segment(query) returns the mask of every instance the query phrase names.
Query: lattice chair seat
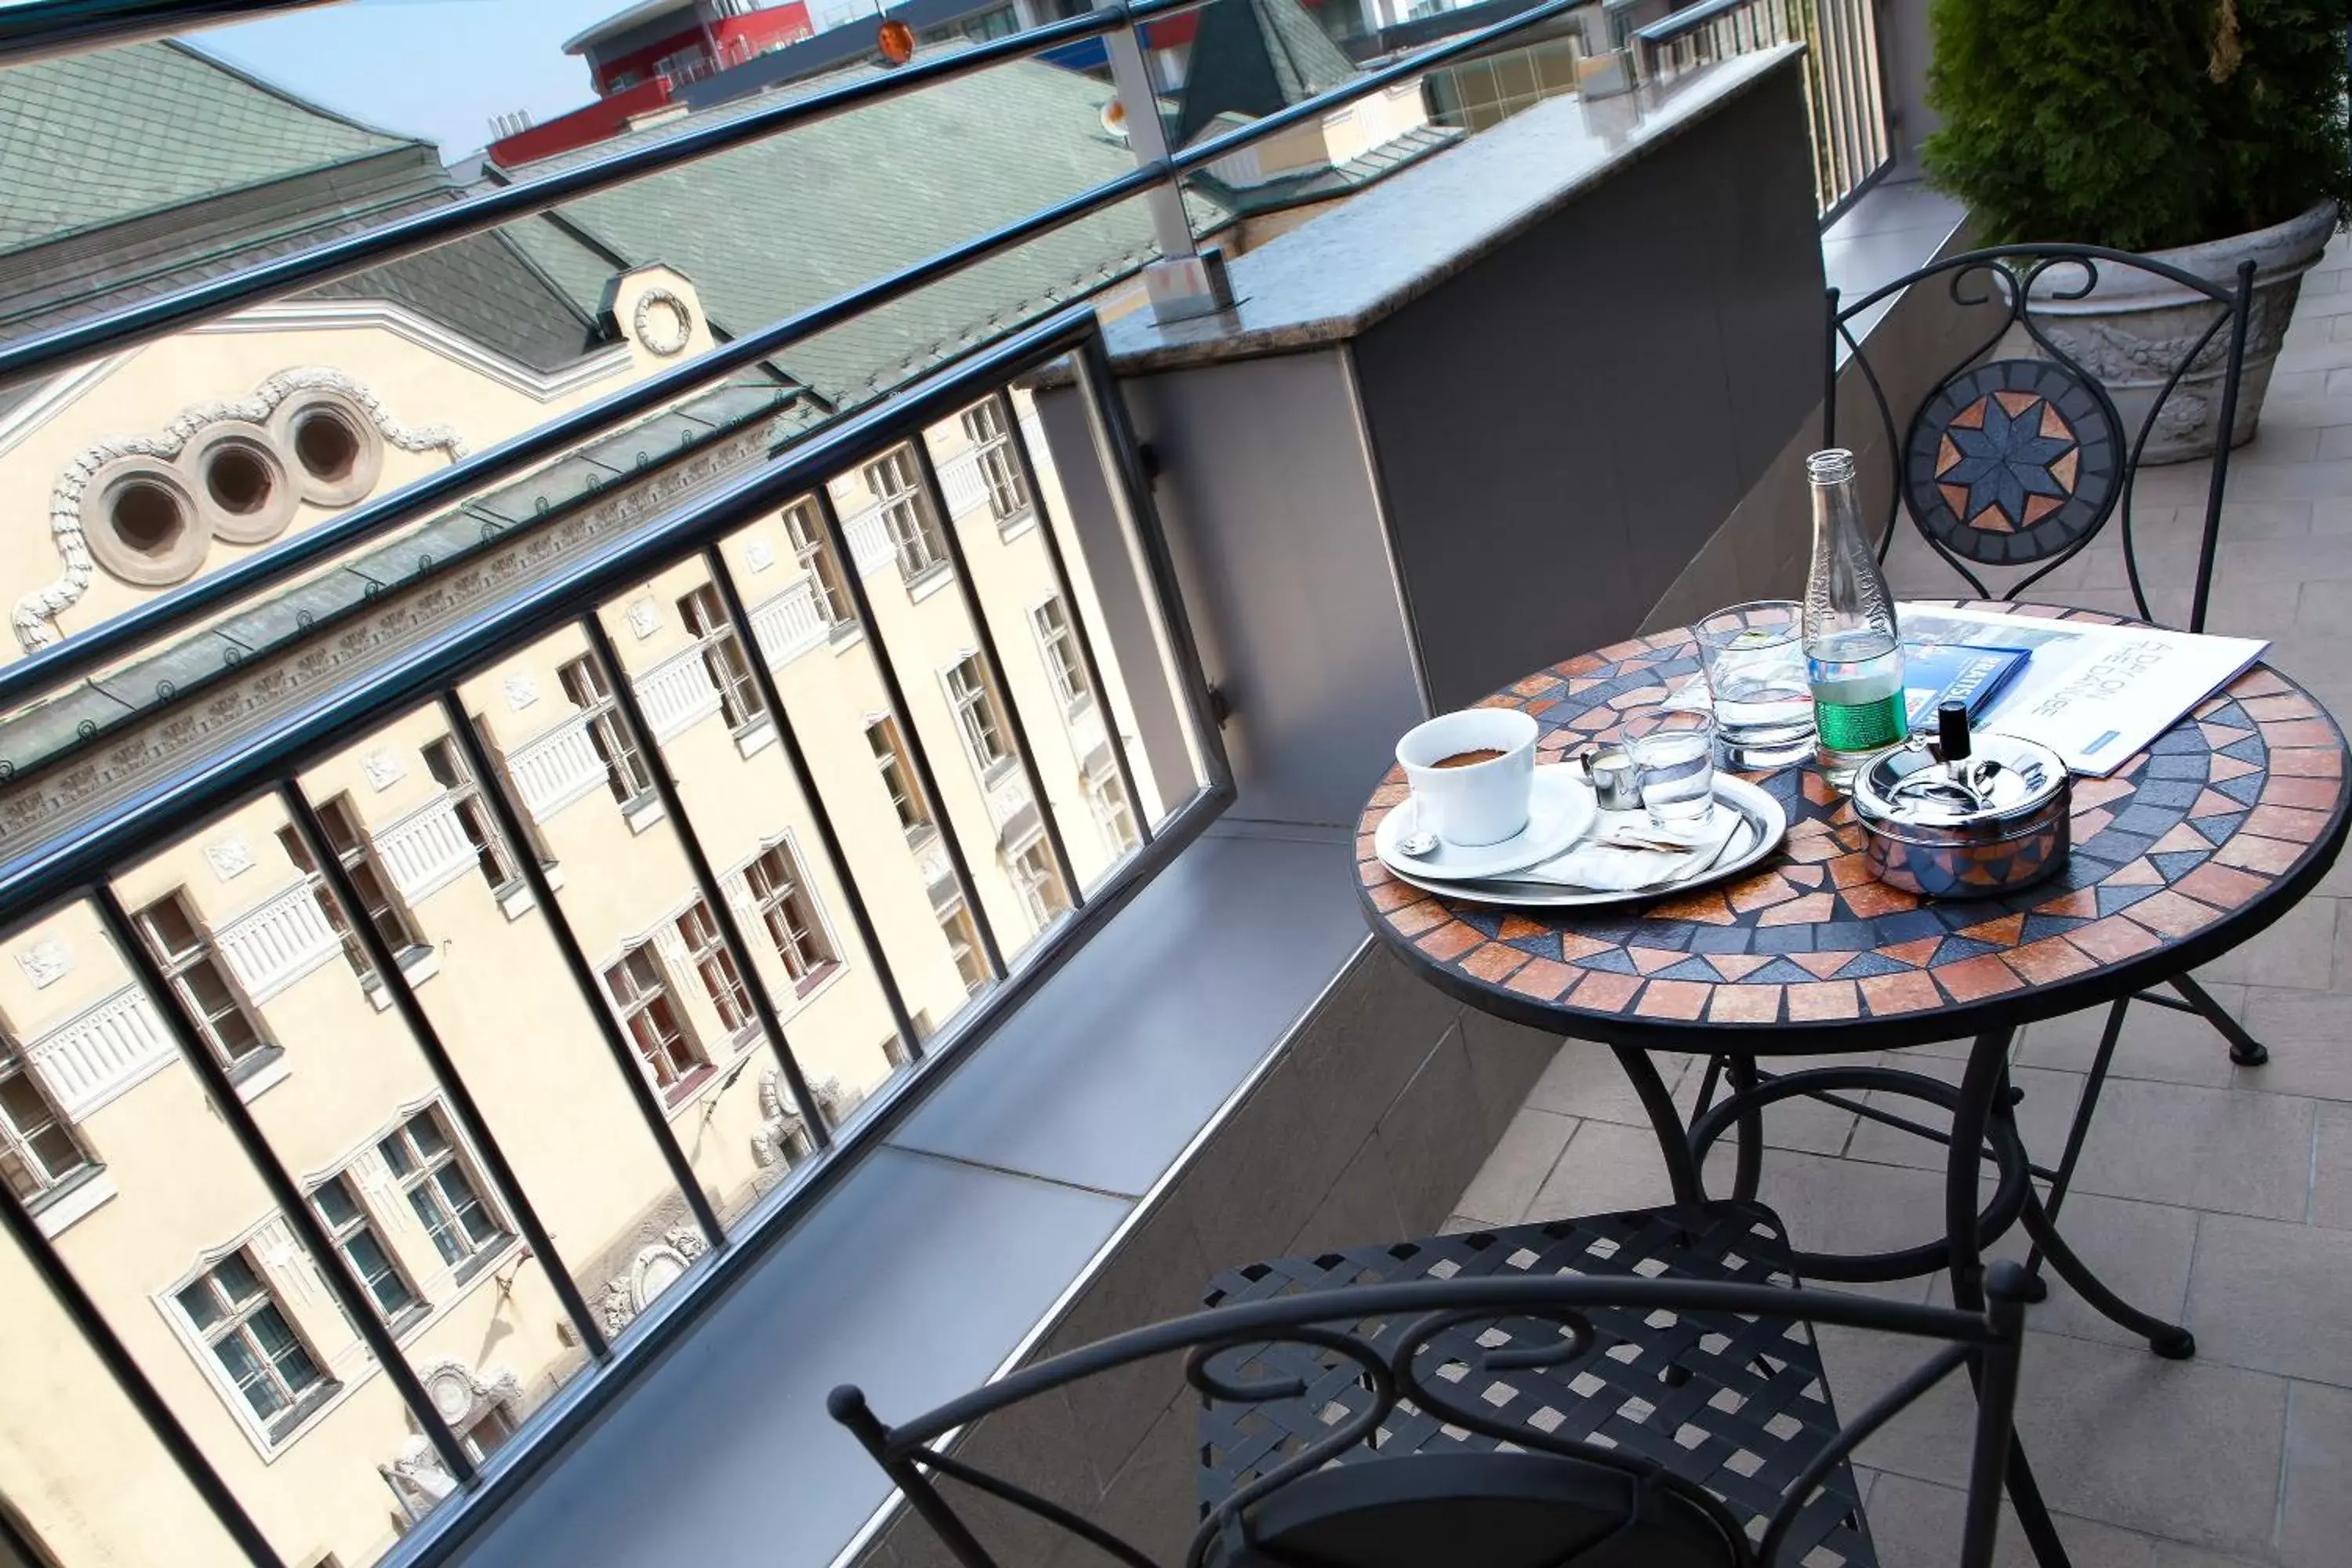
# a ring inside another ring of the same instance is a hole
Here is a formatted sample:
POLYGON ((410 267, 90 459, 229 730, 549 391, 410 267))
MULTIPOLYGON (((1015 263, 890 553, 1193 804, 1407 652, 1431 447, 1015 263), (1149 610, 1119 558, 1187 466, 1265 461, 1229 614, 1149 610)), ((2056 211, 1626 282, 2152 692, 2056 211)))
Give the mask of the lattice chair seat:
MULTIPOLYGON (((1442 1415, 1408 1396, 1387 1414, 1370 1442, 1342 1452, 1336 1464, 1361 1464, 1408 1454, 1545 1447, 1547 1439, 1568 1439, 1643 1458, 1719 1498, 1752 1544, 1806 1466, 1841 1426, 1808 1324, 1727 1313, 1602 1307, 1588 1313, 1596 1336, 1589 1351, 1554 1364, 1472 1373, 1467 1354, 1557 1347, 1564 1330, 1543 1319, 1481 1321, 1442 1331, 1414 1358, 1423 1382, 1458 1408, 1442 1415), (1464 1405, 1483 1418, 1481 1432, 1454 1418, 1464 1405)), ((1212 1308, 1351 1287, 1429 1279, 1561 1274, 1687 1279, 1787 1288, 1797 1284, 1780 1218, 1759 1203, 1722 1202, 1601 1215, 1256 1263, 1219 1275, 1206 1299, 1212 1308)), ((1210 1507, 1374 1403, 1354 1360, 1287 1341, 1219 1364, 1227 1376, 1301 1379, 1303 1394, 1248 1403, 1210 1400, 1202 1417, 1201 1501, 1210 1507)), ((1873 1568, 1876 1562, 1852 1468, 1842 1461, 1799 1515, 1777 1562, 1813 1568, 1873 1568)), ((1370 1329, 1369 1338, 1386 1356, 1419 1314, 1403 1314, 1370 1329)))
POLYGON ((884 1425, 854 1385, 835 1389, 828 1406, 883 1468, 960 1565, 999 1568, 1039 1560, 998 1556, 959 1497, 1019 1509, 1092 1549, 1052 1563, 1108 1561, 1133 1568, 1875 1568, 1848 1455, 1870 1429, 1965 1367, 1980 1387, 1958 1563, 1990 1568, 2010 1443, 2028 1279, 2014 1263, 1993 1267, 1985 1314, 1805 1289, 1794 1279, 1784 1227, 1768 1207, 1737 1200, 1600 1215, 1254 1264, 1219 1277, 1205 1311, 1134 1330, 1024 1368, 896 1426, 884 1425), (1202 1403, 1198 1499, 1185 1552, 1156 1557, 1085 1515, 944 1447, 982 1417, 1091 1376, 1179 1352, 1202 1403), (1932 1352, 1859 1417, 1842 1428, 1823 1377, 1811 1321, 1882 1331, 1925 1342, 1932 1352))

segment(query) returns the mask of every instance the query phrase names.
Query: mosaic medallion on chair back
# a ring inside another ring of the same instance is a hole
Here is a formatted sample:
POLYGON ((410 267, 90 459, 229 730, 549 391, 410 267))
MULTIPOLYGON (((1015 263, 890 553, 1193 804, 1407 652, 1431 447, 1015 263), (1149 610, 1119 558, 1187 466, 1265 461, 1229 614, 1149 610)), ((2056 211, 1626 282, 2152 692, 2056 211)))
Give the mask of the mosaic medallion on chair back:
POLYGON ((1992 565, 2025 564, 2048 559, 2083 542, 2104 523, 2119 497, 2124 449, 2119 419, 2104 393, 2065 366, 2045 359, 1992 361, 1958 373, 1922 404, 1906 447, 1905 497, 1931 536, 1951 552, 1971 561, 1992 565))

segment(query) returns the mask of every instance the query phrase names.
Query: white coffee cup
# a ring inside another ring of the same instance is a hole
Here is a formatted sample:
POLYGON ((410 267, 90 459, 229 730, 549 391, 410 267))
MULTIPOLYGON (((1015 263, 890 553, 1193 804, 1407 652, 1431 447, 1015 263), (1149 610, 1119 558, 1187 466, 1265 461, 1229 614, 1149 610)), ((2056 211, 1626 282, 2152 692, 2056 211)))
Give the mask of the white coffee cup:
POLYGON ((1422 814, 1416 827, 1435 833, 1442 840, 1467 847, 1497 843, 1524 831, 1529 818, 1538 726, 1533 717, 1518 710, 1480 708, 1444 714, 1420 724, 1397 742, 1395 755, 1405 772, 1422 814), (1445 759, 1481 750, 1502 753, 1486 761, 1439 767, 1445 759))

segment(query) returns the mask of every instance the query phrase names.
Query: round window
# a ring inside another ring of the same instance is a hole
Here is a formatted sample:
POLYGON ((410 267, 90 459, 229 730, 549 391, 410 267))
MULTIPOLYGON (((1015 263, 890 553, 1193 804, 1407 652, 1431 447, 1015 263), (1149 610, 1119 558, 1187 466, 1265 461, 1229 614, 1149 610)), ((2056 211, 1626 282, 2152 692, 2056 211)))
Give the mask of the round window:
POLYGON ((346 483, 359 464, 362 448, 361 438, 340 410, 322 405, 304 411, 293 423, 295 453, 304 470, 313 478, 330 484, 346 483))
POLYGON ((108 506, 115 537, 129 549, 152 561, 165 561, 194 523, 180 495, 158 482, 135 478, 116 488, 108 506))
POLYGON ((280 408, 269 426, 277 451, 285 457, 290 484, 299 489, 300 499, 316 506, 339 507, 352 505, 366 498, 380 479, 383 462, 383 439, 362 406, 334 391, 314 388, 280 408))
POLYGON ((83 532, 92 556, 110 575, 136 586, 157 587, 176 584, 194 574, 205 558, 212 534, 193 494, 175 471, 151 458, 132 458, 117 460, 98 471, 86 489, 82 511, 83 532))
POLYGON ((298 504, 297 485, 277 440, 262 426, 226 422, 200 434, 181 458, 179 469, 192 477, 202 520, 215 537, 240 545, 261 544, 278 537, 290 522, 298 504))
POLYGON ((250 516, 265 510, 275 494, 276 478, 271 467, 259 452, 241 446, 224 446, 213 454, 205 475, 206 488, 212 500, 224 510, 238 516, 250 516))

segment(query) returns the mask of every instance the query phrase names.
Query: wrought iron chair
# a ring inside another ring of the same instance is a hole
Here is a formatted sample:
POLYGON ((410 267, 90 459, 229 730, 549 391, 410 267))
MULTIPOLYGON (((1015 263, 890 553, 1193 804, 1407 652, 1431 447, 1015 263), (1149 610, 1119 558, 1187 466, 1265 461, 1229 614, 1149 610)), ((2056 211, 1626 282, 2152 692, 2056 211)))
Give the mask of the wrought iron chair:
MULTIPOLYGON (((2169 456, 2209 409, 2232 436, 2212 456, 2186 628, 2201 632, 2208 613, 2231 445, 2251 436, 2257 400, 2242 399, 2247 341, 2256 304, 2252 261, 2228 288, 2145 256, 2084 245, 2033 245, 1979 249, 1943 258, 1844 304, 1838 289, 1828 290, 1822 444, 1838 445, 1842 347, 1868 390, 1894 468, 1879 553, 1884 560, 1906 511, 1927 544, 1983 600, 2014 599, 2091 545, 2115 518, 2133 601, 2143 619, 2157 621, 2143 582, 2134 500, 2144 460, 2169 456), (1941 284, 1956 304, 1984 310, 1987 330, 1952 370, 1932 384, 1903 423, 1854 321, 1907 289, 1941 284), (2027 310, 2081 301, 2121 273, 2148 279, 2150 308, 2169 311, 2173 344, 2159 354, 2027 310), (2019 331, 2041 352, 2037 357, 1994 358, 2019 331)), ((1776 1098, 1817 1097, 1941 1142, 1934 1129, 1844 1100, 1835 1091, 1873 1087, 1934 1100, 1939 1086, 1889 1069, 1821 1068, 1797 1075, 1808 1088, 1741 1060, 1717 1057, 1708 1062, 1693 1121, 1700 1142, 1776 1098), (1714 1092, 1727 1077, 1733 1093, 1718 1105, 1714 1092)), ((2141 992, 2112 1003, 2057 1167, 2031 1167, 2050 1187, 2042 1211, 2054 1223, 2079 1160, 2132 1001, 2203 1016, 2226 1041, 2232 1063, 2262 1065, 2269 1052, 2189 974, 2168 981, 2177 996, 2141 992)), ((2177 1357, 2193 1352, 2191 1337, 2147 1319, 2158 1353, 2177 1357)))
MULTIPOLYGON (((2231 447, 2251 437, 2260 398, 2242 399, 2246 348, 2255 308, 2292 310, 2293 299, 2256 301, 2254 261, 2244 262, 2229 288, 2146 256, 2084 245, 1998 247, 1951 256, 1885 285, 1848 306, 1830 289, 1822 444, 1837 445, 1839 347, 1845 347, 1869 389, 1895 467, 1879 556, 1884 561, 1906 510, 1927 544, 1983 599, 2015 599, 2093 543, 2115 516, 2131 594, 2141 618, 2156 622, 2141 574, 2134 498, 2145 459, 2170 460, 2209 410, 2229 437, 2212 456, 2186 630, 2205 629, 2231 447), (1853 331, 1853 321, 1909 287, 1941 280, 1957 304, 1990 308, 1995 322, 1973 350, 1924 395, 1902 430, 1874 362, 1853 331), (2177 337, 2158 353, 2027 308, 2061 312, 2118 276, 2146 279, 2148 308, 2167 314, 2177 337), (1990 358, 2019 330, 2042 352, 2027 358, 1990 358), (1990 586, 1977 569, 2021 570, 2003 585, 1990 586)), ((2192 976, 2171 981, 2177 998, 2142 993, 2137 1000, 2204 1017, 2226 1041, 2232 1063, 2262 1065, 2269 1054, 2192 976)), ((2101 1081, 2131 997, 2114 1003, 2092 1082, 2101 1081)))
POLYGON ((1959 1564, 1982 1568, 1991 1561, 2004 1473, 2031 1537, 2055 1540, 2011 1436, 2027 1278, 2014 1264, 1995 1266, 1983 1314, 1797 1288, 1780 1221, 1761 1205, 1732 1200, 1405 1242, 1250 1266, 1216 1281, 1210 1310, 1132 1331, 1039 1363, 896 1426, 884 1425, 854 1385, 835 1389, 829 1404, 964 1568, 996 1568, 972 1509, 959 1510, 939 1477, 1042 1520, 1130 1568, 1158 1568, 1134 1543, 947 1450, 946 1439, 979 1418, 1094 1374, 1176 1351, 1202 1402, 1201 1499, 1185 1568, 1404 1568, 1454 1562, 1491 1568, 1873 1568, 1876 1560, 1847 1457, 1858 1443, 1959 1367, 1977 1382, 1979 1405, 1959 1564), (1811 1323, 1878 1330, 1938 1342, 1931 1354, 1851 1422, 1837 1422, 1811 1323))

